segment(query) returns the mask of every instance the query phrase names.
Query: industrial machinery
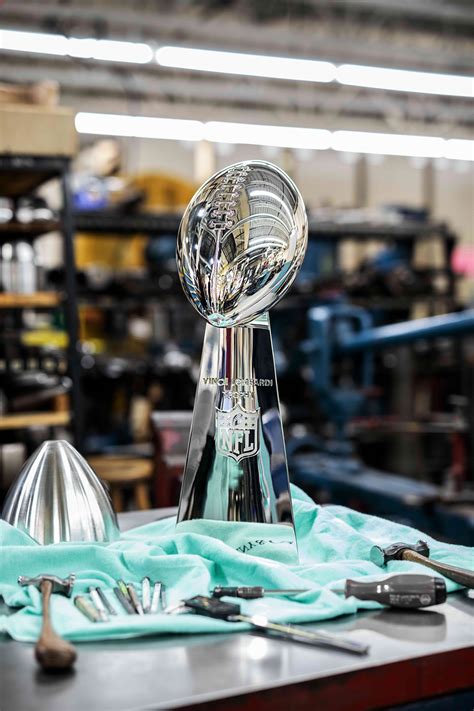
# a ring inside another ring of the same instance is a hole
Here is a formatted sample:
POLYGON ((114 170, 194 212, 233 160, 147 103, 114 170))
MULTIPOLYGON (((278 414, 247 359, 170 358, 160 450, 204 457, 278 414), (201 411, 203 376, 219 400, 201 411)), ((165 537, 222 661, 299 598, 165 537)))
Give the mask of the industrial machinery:
POLYGON ((309 338, 302 346, 309 369, 311 385, 317 396, 319 406, 333 426, 334 437, 326 443, 313 436, 293 437, 288 444, 289 461, 292 480, 312 492, 318 501, 334 501, 378 515, 389 517, 459 543, 470 544, 474 533, 474 503, 474 496, 467 486, 458 492, 448 491, 430 482, 416 480, 367 467, 356 455, 348 431, 348 423, 361 412, 374 381, 374 351, 411 343, 420 339, 459 338, 474 334, 474 309, 470 310, 374 328, 369 312, 346 303, 331 306, 317 306, 308 311, 309 338))

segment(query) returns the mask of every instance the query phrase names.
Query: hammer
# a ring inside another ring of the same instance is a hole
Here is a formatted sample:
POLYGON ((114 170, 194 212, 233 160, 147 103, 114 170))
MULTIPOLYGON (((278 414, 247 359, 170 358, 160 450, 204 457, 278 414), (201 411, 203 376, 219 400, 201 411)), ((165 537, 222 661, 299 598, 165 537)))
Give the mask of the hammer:
POLYGON ((18 583, 23 586, 33 585, 39 589, 42 595, 42 611, 43 615, 41 633, 35 647, 35 657, 42 668, 46 671, 68 671, 73 665, 77 656, 75 648, 68 642, 60 637, 55 631, 52 625, 50 613, 50 595, 57 592, 70 598, 75 581, 75 575, 71 574, 65 580, 53 575, 43 574, 32 578, 21 575, 18 579, 18 583))
POLYGON ((470 588, 474 588, 474 573, 468 570, 453 566, 429 559, 430 550, 426 541, 419 540, 416 544, 409 544, 401 542, 395 543, 385 548, 378 546, 373 546, 370 553, 370 558, 373 563, 379 566, 383 566, 392 560, 404 560, 419 563, 432 569, 459 584, 470 588))

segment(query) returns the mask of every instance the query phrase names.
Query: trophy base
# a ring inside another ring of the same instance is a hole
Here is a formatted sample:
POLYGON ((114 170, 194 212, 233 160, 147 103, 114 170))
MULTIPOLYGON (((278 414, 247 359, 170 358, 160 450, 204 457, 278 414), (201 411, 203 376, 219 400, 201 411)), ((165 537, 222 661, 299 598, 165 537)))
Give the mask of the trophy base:
MULTIPOLYGON (((207 535, 211 535, 216 522, 237 522, 251 524, 278 524, 278 528, 285 532, 286 547, 293 552, 292 559, 297 561, 297 552, 285 449, 269 321, 266 314, 247 325, 228 328, 206 327, 202 358, 178 514, 178 524, 194 521, 202 529, 206 521, 210 522, 207 535)), ((230 527, 222 526, 222 535, 230 527)), ((274 538, 267 532, 264 539, 274 538)), ((259 554, 252 548, 252 553, 259 554)))

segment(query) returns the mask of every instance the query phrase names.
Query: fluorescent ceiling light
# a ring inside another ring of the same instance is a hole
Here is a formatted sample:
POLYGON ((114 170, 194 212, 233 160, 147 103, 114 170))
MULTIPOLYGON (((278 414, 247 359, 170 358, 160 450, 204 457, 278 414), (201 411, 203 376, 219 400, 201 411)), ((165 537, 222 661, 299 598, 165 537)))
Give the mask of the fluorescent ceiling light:
POLYGON ((315 82, 330 82, 336 79, 336 66, 330 62, 312 60, 280 57, 222 51, 208 50, 170 46, 165 46, 158 49, 155 55, 157 63, 163 66, 199 71, 204 71, 291 80, 315 82))
POLYGON ((78 133, 190 141, 204 140, 221 143, 257 145, 319 150, 330 149, 350 153, 435 158, 444 158, 467 161, 474 161, 474 141, 463 139, 445 139, 440 137, 354 131, 339 131, 331 132, 324 129, 262 125, 212 121, 204 122, 195 120, 160 118, 84 112, 79 112, 76 116, 76 128, 78 133))
POLYGON ((222 143, 258 145, 293 148, 328 149, 331 144, 331 131, 320 129, 237 123, 211 121, 204 124, 204 137, 207 141, 222 143))
POLYGON ((474 161, 474 141, 459 139, 448 139, 445 146, 444 157, 450 159, 474 161))
POLYGON ((63 56, 67 56, 67 38, 61 35, 27 32, 4 30, 0 30, 0 49, 5 50, 22 51, 34 53, 58 55, 63 56))
POLYGON ((335 150, 355 153, 418 157, 429 157, 434 158, 443 157, 446 141, 439 137, 423 136, 352 131, 335 131, 332 135, 331 147, 335 150))
POLYGON ((158 49, 155 56, 159 65, 195 71, 203 71, 301 81, 324 82, 336 81, 342 84, 380 89, 466 97, 474 97, 474 77, 345 64, 338 66, 332 63, 315 60, 269 56, 172 46, 165 46, 158 49))
POLYGON ((192 120, 160 118, 114 114, 80 112, 76 115, 75 122, 76 129, 79 133, 146 138, 193 141, 203 140, 203 122, 192 120))
POLYGON ((57 55, 116 62, 144 64, 152 62, 154 55, 159 65, 194 71, 205 71, 238 75, 309 82, 338 83, 348 85, 387 90, 462 97, 474 97, 474 77, 345 64, 337 66, 333 63, 318 60, 281 57, 174 46, 162 46, 155 53, 148 43, 96 39, 92 38, 69 38, 62 35, 8 30, 0 30, 0 50, 57 55))
POLYGON ((337 68, 337 81, 342 84, 363 87, 404 92, 413 92, 474 98, 474 77, 464 76, 375 67, 344 64, 337 68))
POLYGON ((144 43, 107 40, 97 40, 93 38, 68 38, 62 35, 4 30, 0 30, 0 50, 5 50, 76 57, 90 59, 129 63, 150 63, 153 59, 153 52, 150 46, 144 43))

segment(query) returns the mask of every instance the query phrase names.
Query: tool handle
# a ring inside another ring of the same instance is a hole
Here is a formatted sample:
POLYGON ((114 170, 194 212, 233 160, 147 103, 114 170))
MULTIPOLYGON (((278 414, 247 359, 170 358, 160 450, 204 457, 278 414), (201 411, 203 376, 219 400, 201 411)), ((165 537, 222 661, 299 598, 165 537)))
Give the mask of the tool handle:
POLYGON ((40 590, 42 594, 42 613, 43 615, 41 633, 35 647, 35 655, 38 662, 45 671, 50 671, 67 670, 72 667, 76 659, 77 654, 75 649, 70 643, 58 636, 53 627, 50 614, 50 600, 53 584, 50 580, 43 580, 40 585, 40 590))
POLYGON ((446 600, 446 584, 441 578, 426 575, 408 574, 398 574, 382 580, 372 581, 346 580, 345 589, 345 597, 353 596, 361 600, 370 600, 394 607, 407 608, 420 608, 442 603, 446 600))
POLYGON ((474 588, 474 573, 468 570, 446 564, 421 555, 414 551, 408 550, 403 551, 403 559, 409 561, 419 563, 436 571, 448 578, 459 584, 470 588, 474 588))
POLYGON ((219 598, 225 596, 230 596, 245 599, 255 599, 264 597, 264 588, 259 586, 235 587, 228 587, 218 586, 213 589, 212 593, 213 597, 219 598))

